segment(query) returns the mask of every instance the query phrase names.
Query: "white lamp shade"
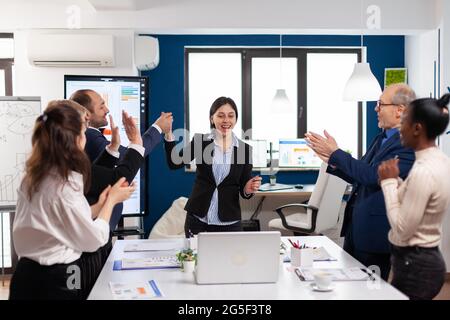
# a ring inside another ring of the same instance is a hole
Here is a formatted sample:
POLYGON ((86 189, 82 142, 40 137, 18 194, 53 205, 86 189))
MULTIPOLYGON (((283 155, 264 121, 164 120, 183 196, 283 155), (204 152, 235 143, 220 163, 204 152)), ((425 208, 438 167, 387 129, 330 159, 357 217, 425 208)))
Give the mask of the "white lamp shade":
POLYGON ((287 96, 285 89, 277 89, 274 97, 271 104, 271 111, 274 113, 288 113, 293 111, 293 108, 287 96))
POLYGON ((345 101, 377 101, 382 93, 381 88, 377 80, 371 71, 369 63, 356 63, 352 74, 346 84, 343 97, 345 101))

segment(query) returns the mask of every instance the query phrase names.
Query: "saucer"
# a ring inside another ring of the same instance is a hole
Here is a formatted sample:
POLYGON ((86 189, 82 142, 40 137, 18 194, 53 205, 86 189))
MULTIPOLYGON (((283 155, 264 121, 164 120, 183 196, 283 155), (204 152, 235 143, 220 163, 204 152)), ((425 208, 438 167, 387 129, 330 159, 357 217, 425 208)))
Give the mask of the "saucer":
POLYGON ((315 284, 317 283, 311 283, 310 285, 314 291, 325 292, 332 291, 335 287, 332 283, 329 287, 325 288, 320 288, 315 284))

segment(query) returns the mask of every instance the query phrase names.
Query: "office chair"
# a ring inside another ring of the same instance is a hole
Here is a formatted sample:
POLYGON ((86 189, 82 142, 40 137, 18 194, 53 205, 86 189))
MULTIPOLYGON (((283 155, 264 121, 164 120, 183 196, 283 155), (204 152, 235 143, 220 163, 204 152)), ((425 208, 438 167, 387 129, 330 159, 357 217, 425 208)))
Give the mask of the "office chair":
POLYGON ((186 216, 186 212, 184 209, 188 199, 184 197, 180 197, 174 201, 170 208, 164 213, 154 226, 150 232, 149 239, 162 238, 174 238, 185 237, 184 227, 186 216))
POLYGON ((327 163, 322 163, 314 189, 307 204, 303 203, 299 203, 287 204, 275 209, 280 218, 272 219, 269 223, 270 228, 292 231, 296 235, 303 235, 318 234, 322 231, 333 227, 337 224, 343 196, 348 184, 343 180, 330 174, 326 173, 327 163), (290 210, 292 214, 286 214, 290 210))

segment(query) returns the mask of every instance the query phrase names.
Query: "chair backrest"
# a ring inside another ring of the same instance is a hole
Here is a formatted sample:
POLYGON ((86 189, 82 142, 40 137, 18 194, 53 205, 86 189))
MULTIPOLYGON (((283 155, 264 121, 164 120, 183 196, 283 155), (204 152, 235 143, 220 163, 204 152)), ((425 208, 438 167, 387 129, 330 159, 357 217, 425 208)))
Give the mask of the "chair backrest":
POLYGON ((188 199, 184 197, 180 197, 174 201, 170 208, 164 213, 154 226, 151 231, 149 238, 170 238, 185 237, 184 231, 184 227, 186 216, 186 212, 184 208, 188 199))
POLYGON ((337 223, 342 202, 342 199, 348 183, 338 177, 331 175, 326 172, 327 164, 322 163, 314 190, 308 203, 310 205, 318 208, 315 232, 319 232, 334 227, 337 223))

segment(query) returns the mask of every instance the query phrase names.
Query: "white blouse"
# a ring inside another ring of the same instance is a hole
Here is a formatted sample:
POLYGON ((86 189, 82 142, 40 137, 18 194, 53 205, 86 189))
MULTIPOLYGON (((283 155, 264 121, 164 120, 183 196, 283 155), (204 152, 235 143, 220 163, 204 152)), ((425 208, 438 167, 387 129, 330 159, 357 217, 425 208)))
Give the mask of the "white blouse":
POLYGON ((387 216, 391 227, 389 234, 389 239, 392 244, 399 246, 409 246, 432 247, 439 246, 441 239, 443 218, 450 204, 450 160, 443 152, 436 147, 431 147, 415 153, 416 157, 414 164, 405 181, 398 179, 386 179, 381 181, 381 186, 383 190, 387 212, 387 216))
POLYGON ((61 179, 54 173, 50 173, 42 182, 37 192, 33 194, 30 202, 25 188, 21 187, 18 190, 18 199, 12 234, 15 248, 19 256, 28 258, 42 265, 67 264, 77 260, 83 252, 94 252, 109 240, 109 224, 103 219, 92 220, 90 207, 83 193, 83 178, 81 174, 71 171, 67 184, 62 184, 61 179))

